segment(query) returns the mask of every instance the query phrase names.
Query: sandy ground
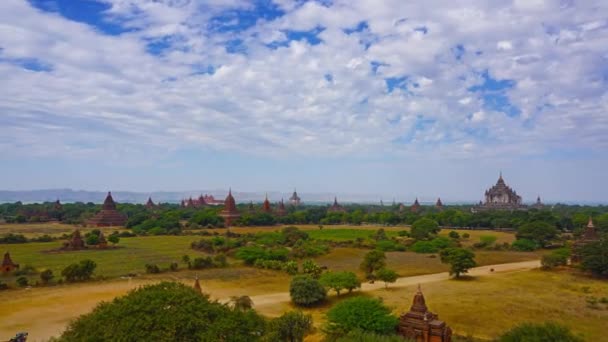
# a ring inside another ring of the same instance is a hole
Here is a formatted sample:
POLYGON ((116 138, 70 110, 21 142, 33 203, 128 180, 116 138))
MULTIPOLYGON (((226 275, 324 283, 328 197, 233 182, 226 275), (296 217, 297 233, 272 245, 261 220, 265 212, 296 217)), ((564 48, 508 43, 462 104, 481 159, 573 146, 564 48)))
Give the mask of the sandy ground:
MULTIPOLYGON (((6 303, 0 305, 11 305, 0 309, 0 341, 7 340, 17 332, 22 331, 29 332, 28 342, 45 341, 50 337, 59 335, 63 331, 70 320, 90 311, 101 301, 108 301, 129 291, 141 285, 157 282, 158 280, 124 279, 118 279, 113 281, 46 288, 35 288, 12 292, 12 296, 19 297, 10 299, 10 303, 6 303)), ((540 267, 540 260, 477 267, 470 270, 468 275, 475 276, 486 276, 498 273, 522 271, 540 267)), ((278 314, 277 308, 290 301, 288 292, 251 296, 257 310, 264 314, 273 315, 278 314)), ((393 288, 448 280, 449 276, 447 272, 433 274, 399 278, 396 283, 389 285, 393 288)), ((213 297, 224 301, 232 294, 217 288, 208 288, 202 287, 204 291, 213 297)), ((377 282, 373 284, 366 283, 362 284, 362 291, 373 291, 384 287, 384 282, 377 282)))

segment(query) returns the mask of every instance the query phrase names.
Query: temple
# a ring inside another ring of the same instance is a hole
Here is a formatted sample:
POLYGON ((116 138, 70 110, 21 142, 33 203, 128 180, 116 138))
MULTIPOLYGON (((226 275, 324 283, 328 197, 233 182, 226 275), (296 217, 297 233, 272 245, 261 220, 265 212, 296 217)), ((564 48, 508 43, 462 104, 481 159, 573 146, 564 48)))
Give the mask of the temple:
POLYGON ((435 207, 437 210, 442 211, 443 209, 443 204, 440 198, 438 198, 436 202, 435 207))
POLYGON ((69 241, 64 242, 62 249, 67 250, 81 250, 86 248, 84 240, 83 240, 79 230, 77 229, 73 232, 72 236, 69 241))
POLYGON ((279 216, 285 216, 287 213, 287 211, 285 207, 283 199, 282 198, 278 205, 278 207, 276 210, 276 215, 279 216))
POLYGON ((540 196, 538 196, 536 202, 531 207, 539 210, 544 208, 544 205, 541 200, 540 196))
POLYGON ((523 205, 521 196, 517 195, 517 193, 505 183, 501 173, 497 182, 497 183, 485 192, 485 201, 479 205, 472 208, 473 212, 488 210, 527 210, 527 206, 523 205))
POLYGON ((334 199, 333 205, 328 208, 328 212, 346 212, 346 209, 339 204, 338 205, 337 198, 336 196, 334 199))
POLYGON ((195 291, 199 292, 197 293, 202 293, 202 288, 201 288, 198 276, 195 278, 195 282, 193 287, 195 291))
POLYGON ((147 209, 154 209, 156 208, 156 204, 152 201, 151 197, 149 197, 147 203, 145 205, 147 209))
POLYGON ((115 202, 112 197, 111 192, 108 192, 107 196, 102 206, 102 210, 89 220, 87 224, 98 227, 117 226, 124 226, 127 220, 126 216, 117 211, 115 202))
POLYGON ((53 206, 53 209, 56 211, 61 211, 63 209, 62 204, 61 204, 59 199, 57 199, 53 206))
POLYGON ((107 248, 108 246, 108 242, 104 235, 102 231, 100 231, 98 238, 98 242, 97 247, 103 249, 107 248))
POLYGON ((300 199, 300 198, 297 193, 295 189, 292 195, 289 199, 291 205, 295 206, 299 206, 301 204, 300 199))
POLYGON ((219 215, 224 218, 224 225, 227 227, 231 226, 240 216, 237 210, 235 200, 231 193, 231 189, 230 188, 229 193, 224 202, 224 208, 219 215))
POLYGON ((417 198, 416 198, 414 203, 413 204, 410 208, 410 211, 413 213, 418 213, 420 211, 421 207, 421 206, 417 198))
POLYGON ((447 326, 445 322, 439 320, 438 315, 429 311, 426 305, 424 296, 419 285, 418 290, 414 297, 412 306, 409 311, 400 317, 398 328, 399 334, 416 342, 451 342, 452 330, 447 326))
POLYGON ((191 197, 187 199, 183 199, 181 202, 181 207, 188 208, 201 208, 207 206, 216 206, 223 205, 224 201, 214 199, 214 196, 206 194, 204 195, 200 194, 198 198, 194 199, 191 197))
POLYGON ((12 272, 18 269, 19 268, 19 264, 15 264, 12 260, 8 251, 4 255, 3 261, 1 267, 2 273, 7 273, 12 272))
POLYGON ((262 207, 262 212, 270 214, 271 212, 272 214, 272 209, 269 201, 268 198, 267 193, 262 207))
POLYGON ((588 244, 599 240, 600 237, 594 225, 593 221, 590 216, 588 223, 583 233, 578 240, 574 242, 572 248, 571 263, 580 263, 582 259, 582 249, 588 244))

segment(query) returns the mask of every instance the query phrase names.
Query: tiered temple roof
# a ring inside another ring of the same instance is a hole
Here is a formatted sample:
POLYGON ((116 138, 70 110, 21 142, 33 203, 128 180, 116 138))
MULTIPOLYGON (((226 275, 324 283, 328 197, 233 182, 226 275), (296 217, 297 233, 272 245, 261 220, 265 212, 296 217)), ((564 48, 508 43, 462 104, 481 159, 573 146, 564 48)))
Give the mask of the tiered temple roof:
POLYGON ((284 203, 283 198, 282 198, 278 205, 278 207, 276 210, 276 215, 279 216, 285 216, 287 213, 284 203))
POLYGON ((19 268, 19 264, 15 264, 12 260, 8 251, 4 255, 3 261, 1 267, 1 269, 2 273, 6 273, 11 272, 19 268))
POLYGON ((73 232, 72 236, 69 241, 66 241, 63 246, 63 249, 72 250, 79 250, 84 249, 86 248, 84 240, 83 240, 79 230, 77 229, 73 232))
POLYGON ((337 201, 337 197, 335 197, 334 200, 333 205, 328 208, 328 212, 346 212, 346 209, 340 205, 337 201))
POLYGON ((540 209, 544 208, 544 205, 541 200, 540 196, 538 196, 536 201, 535 204, 532 205, 533 208, 540 209))
POLYGON ((506 184, 502 176, 501 172, 497 183, 485 192, 485 200, 482 205, 475 207, 473 211, 484 210, 516 210, 521 209, 525 210, 526 206, 522 204, 522 198, 511 188, 506 184))
POLYGON ((416 198, 414 203, 413 204, 410 208, 410 211, 414 213, 416 213, 420 211, 421 207, 420 202, 419 204, 418 198, 416 198))
POLYGON ((443 204, 440 198, 438 198, 436 202, 435 207, 439 210, 443 210, 443 204))
POLYGON ((59 199, 57 199, 54 204, 53 207, 53 209, 57 211, 61 211, 63 207, 62 208, 62 204, 61 204, 59 199))
POLYGON ((451 342, 452 330, 444 322, 438 319, 438 315, 429 311, 426 305, 424 296, 421 291, 420 286, 418 286, 418 290, 414 297, 412 306, 409 311, 400 317, 398 329, 400 334, 405 337, 418 342, 451 342))
POLYGON ((227 227, 231 226, 233 222, 239 218, 240 216, 236 207, 236 203, 234 197, 233 197, 230 189, 228 194, 224 202, 224 208, 219 215, 224 218, 225 226, 227 227))
POLYGON ((127 217, 121 213, 117 211, 115 202, 112 197, 111 192, 108 192, 107 196, 102 206, 102 210, 99 212, 92 218, 88 222, 89 225, 100 227, 111 226, 124 226, 127 220, 127 217))
POLYGON ((594 225, 593 221, 590 216, 588 223, 579 239, 573 244, 571 260, 573 263, 577 263, 581 261, 581 253, 583 248, 588 244, 599 240, 600 237, 594 225))
POLYGON ((152 201, 151 197, 149 197, 147 202, 145 206, 147 207, 145 208, 152 209, 156 208, 156 204, 152 201))
POLYGON ((301 205, 300 204, 300 202, 301 200, 297 193, 295 189, 292 195, 289 199, 290 203, 295 206, 301 205))
POLYGON ((269 201, 268 198, 267 193, 262 207, 262 212, 267 213, 272 213, 272 209, 269 201))

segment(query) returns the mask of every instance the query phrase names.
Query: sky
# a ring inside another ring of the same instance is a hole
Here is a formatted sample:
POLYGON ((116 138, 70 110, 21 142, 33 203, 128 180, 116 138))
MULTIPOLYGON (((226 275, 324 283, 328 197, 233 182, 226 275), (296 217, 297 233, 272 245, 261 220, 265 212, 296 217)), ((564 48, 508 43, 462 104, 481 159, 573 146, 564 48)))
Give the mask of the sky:
POLYGON ((93 190, 174 191, 233 188, 242 191, 285 191, 343 193, 367 193, 386 199, 441 198, 445 201, 482 200, 483 191, 495 183, 499 173, 529 203, 539 195, 546 201, 608 202, 608 2, 601 0, 428 1, 371 0, 302 1, 298 0, 1 0, 0 5, 0 190, 67 188, 93 190))

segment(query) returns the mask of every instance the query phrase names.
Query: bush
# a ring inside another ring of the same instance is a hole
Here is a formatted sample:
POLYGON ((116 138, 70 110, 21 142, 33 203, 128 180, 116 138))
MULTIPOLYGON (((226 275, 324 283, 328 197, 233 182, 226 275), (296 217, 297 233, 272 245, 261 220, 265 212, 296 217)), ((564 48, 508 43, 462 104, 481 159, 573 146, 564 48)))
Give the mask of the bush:
POLYGON ((335 338, 346 335, 349 331, 358 330, 384 335, 394 333, 398 322, 398 318, 392 315, 391 310, 388 308, 378 299, 366 297, 355 297, 338 303, 327 312, 327 323, 324 329, 328 335, 335 338))
POLYGON ((335 291, 339 297, 341 290, 348 290, 349 294, 354 289, 360 288, 361 284, 355 273, 346 271, 340 272, 327 272, 322 275, 320 279, 320 283, 324 286, 330 289, 335 291))
POLYGON ((391 283, 395 283, 398 278, 398 274, 393 270, 392 270, 384 268, 377 272, 377 278, 382 281, 385 282, 385 288, 388 288, 388 284, 391 283))
POLYGON ((174 272, 177 271, 178 271, 178 263, 174 262, 171 262, 169 266, 169 270, 174 272))
POLYGON ((467 239, 471 236, 470 235, 469 233, 465 233, 461 236, 465 239, 467 239))
POLYGON ((268 325, 268 341, 278 341, 301 342, 303 341, 305 336, 311 332, 313 328, 313 321, 311 315, 302 313, 301 311, 290 311, 270 321, 268 325))
POLYGON ((498 339, 499 342, 545 342, 543 341, 551 342, 555 341, 566 342, 583 342, 583 339, 574 335, 567 327, 555 323, 547 322, 549 323, 540 324, 524 323, 513 328, 498 339))
POLYGON ((235 254, 235 257, 244 261, 248 265, 253 265, 257 259, 265 260, 272 260, 287 261, 289 253, 289 250, 285 249, 286 248, 267 249, 257 246, 246 246, 238 249, 235 254))
POLYGON ((512 248, 517 251, 533 251, 539 248, 538 244, 535 242, 531 240, 527 239, 518 239, 512 243, 512 248))
POLYGON ((48 284, 54 277, 52 270, 48 269, 47 269, 40 273, 40 278, 43 284, 48 284))
POLYGON ((422 240, 427 239, 437 234, 440 230, 439 226, 437 222, 429 218, 422 218, 415 221, 412 225, 410 233, 411 237, 417 240, 422 240))
POLYGON ((455 231, 450 231, 449 233, 449 237, 453 239, 459 239, 460 237, 459 233, 455 231))
POLYGON ((207 256, 208 257, 199 257, 194 259, 192 264, 192 268, 195 269, 205 269, 214 267, 214 265, 213 261, 211 257, 207 256))
POLYGON ((146 273, 153 274, 157 274, 161 272, 160 268, 155 264, 147 264, 145 265, 146 273))
POLYGON ((479 237, 480 241, 480 242, 474 244, 473 247, 476 248, 488 248, 492 247, 495 243, 497 239, 497 237, 493 235, 483 235, 479 237))
POLYGON ((553 251, 549 254, 542 256, 541 261, 542 269, 549 270, 559 266, 563 266, 567 265, 569 257, 569 250, 565 249, 559 249, 553 251))
POLYGON ((287 274, 292 275, 292 276, 297 274, 299 271, 299 266, 297 262, 293 261, 288 261, 283 265, 283 269, 287 274))
POLYGON ((311 306, 323 302, 327 296, 325 288, 319 283, 319 281, 307 275, 298 275, 293 278, 290 284, 290 295, 292 302, 297 305, 302 306, 311 306))
POLYGON ((125 296, 119 297, 110 302, 102 302, 91 313, 81 316, 70 324, 58 340, 63 342, 90 341, 241 341, 258 341, 264 330, 264 319, 253 310, 239 311, 215 301, 210 301, 208 297, 197 292, 188 286, 178 283, 161 282, 157 284, 144 286, 131 291, 125 296))
POLYGON ((9 233, 0 238, 0 244, 15 244, 24 243, 28 242, 28 240, 24 235, 18 234, 9 233))
POLYGON ((18 286, 21 287, 27 287, 28 285, 28 281, 27 277, 21 276, 16 279, 16 281, 18 286))
POLYGON ((594 242, 588 244, 581 249, 581 265, 584 270, 591 271, 594 275, 602 277, 608 277, 608 238, 604 237, 601 240, 594 242))
POLYGON ((62 270, 62 276, 65 277, 67 282, 85 281, 90 279, 97 265, 94 261, 88 259, 80 261, 80 263, 75 263, 68 266, 62 270))
POLYGON ((317 279, 319 278, 323 270, 321 267, 312 260, 308 259, 309 260, 305 260, 302 264, 302 273, 309 275, 314 278, 317 279))
POLYGON ((407 248, 403 245, 395 241, 391 240, 381 240, 377 242, 376 241, 375 248, 377 249, 385 252, 394 251, 405 251, 406 249, 407 248))
POLYGON ((338 338, 333 342, 415 342, 412 340, 406 339, 399 335, 380 335, 375 333, 360 331, 362 330, 353 330, 346 335, 338 338))

